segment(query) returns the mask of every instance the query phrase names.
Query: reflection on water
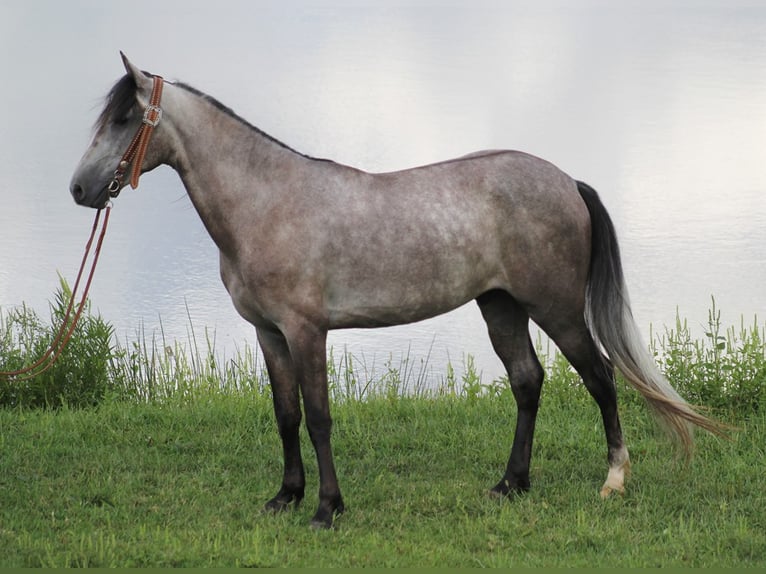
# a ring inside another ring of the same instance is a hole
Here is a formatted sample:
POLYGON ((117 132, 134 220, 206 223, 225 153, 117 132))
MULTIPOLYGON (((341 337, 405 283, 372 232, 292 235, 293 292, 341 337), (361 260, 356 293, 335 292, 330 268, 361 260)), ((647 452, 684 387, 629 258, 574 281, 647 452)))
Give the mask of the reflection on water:
MULTIPOLYGON (((642 329, 672 323, 677 309, 695 325, 705 323, 711 294, 729 322, 766 314, 765 280, 766 206, 763 171, 766 147, 766 6, 746 1, 664 2, 502 2, 440 3, 423 0, 391 2, 228 2, 226 8, 140 1, 132 11, 91 0, 69 2, 6 0, 0 7, 0 68, 8 79, 0 96, 0 307, 27 303, 44 312, 60 271, 72 280, 93 214, 74 205, 67 193, 68 180, 85 146, 103 94, 121 73, 118 49, 149 70, 189 82, 223 101, 256 125, 302 151, 373 171, 399 169, 487 148, 519 148, 548 159, 597 188, 613 216, 621 241, 635 314, 642 329), (137 24, 150 7, 162 30, 137 24), (130 38, 113 31, 131 29, 130 38)), ((236 315, 218 277, 216 252, 174 173, 161 168, 142 179, 140 190, 119 197, 92 294, 93 301, 122 337, 130 338, 141 323, 149 333, 161 325, 168 337, 186 339, 189 322, 215 330, 219 349, 254 340, 252 329, 236 315)), ((473 304, 417 325, 331 334, 330 345, 351 351, 370 365, 398 364, 404 354, 416 365, 428 359, 435 378, 442 376, 448 359, 460 368, 465 354, 473 354, 486 380, 502 373, 473 304)))

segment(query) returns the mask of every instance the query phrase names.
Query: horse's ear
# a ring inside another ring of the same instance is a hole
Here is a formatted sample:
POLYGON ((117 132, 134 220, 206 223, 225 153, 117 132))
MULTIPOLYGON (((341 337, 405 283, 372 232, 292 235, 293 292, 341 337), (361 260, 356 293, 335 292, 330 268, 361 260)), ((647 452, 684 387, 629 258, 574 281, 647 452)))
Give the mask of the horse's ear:
POLYGON ((126 55, 121 50, 120 54, 125 68, 128 75, 132 77, 139 89, 145 89, 152 90, 152 80, 148 77, 128 59, 126 55))

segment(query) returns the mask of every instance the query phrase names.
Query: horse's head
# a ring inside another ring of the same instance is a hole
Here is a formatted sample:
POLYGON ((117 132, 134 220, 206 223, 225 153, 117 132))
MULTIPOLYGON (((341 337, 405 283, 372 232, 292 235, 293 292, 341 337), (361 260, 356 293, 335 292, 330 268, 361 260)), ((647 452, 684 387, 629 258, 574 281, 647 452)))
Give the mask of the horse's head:
MULTIPOLYGON (((70 191, 77 204, 100 209, 129 182, 125 176, 133 163, 137 164, 140 172, 148 171, 160 164, 160 157, 156 145, 150 145, 144 160, 140 151, 129 156, 129 148, 136 147, 139 130, 145 130, 150 126, 149 133, 155 126, 160 131, 159 120, 161 113, 157 107, 150 106, 155 84, 154 77, 139 70, 122 53, 122 58, 127 74, 116 83, 107 95, 105 105, 95 125, 93 138, 75 171, 70 186, 70 191)), ((137 171, 132 187, 137 186, 137 171)))

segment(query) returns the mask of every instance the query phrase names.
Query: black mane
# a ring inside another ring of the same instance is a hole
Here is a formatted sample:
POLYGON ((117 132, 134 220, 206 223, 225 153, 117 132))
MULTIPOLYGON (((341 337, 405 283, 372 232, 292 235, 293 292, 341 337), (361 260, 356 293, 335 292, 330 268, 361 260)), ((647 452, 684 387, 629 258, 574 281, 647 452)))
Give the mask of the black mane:
POLYGON ((132 76, 127 74, 116 82, 105 97, 105 105, 95 124, 95 130, 99 130, 112 120, 119 120, 127 116, 130 111, 136 103, 136 94, 137 86, 132 76))
MULTIPOLYGON (((136 103, 136 96, 137 86, 132 76, 127 74, 116 82, 105 97, 105 105, 95 124, 95 129, 98 130, 111 121, 125 118, 136 103)), ((214 98, 187 84, 175 81, 174 85, 183 89, 199 97, 220 111, 235 119, 259 135, 280 146, 299 155, 311 159, 317 159, 301 153, 286 144, 264 132, 236 114, 233 110, 214 98)), ((149 73, 143 72, 148 77, 152 77, 149 73)))
POLYGON ((183 89, 201 98, 219 110, 233 118, 257 133, 259 135, 288 150, 310 159, 316 159, 301 153, 274 137, 261 130, 237 114, 229 107, 225 105, 218 100, 183 82, 175 82, 174 85, 183 89))

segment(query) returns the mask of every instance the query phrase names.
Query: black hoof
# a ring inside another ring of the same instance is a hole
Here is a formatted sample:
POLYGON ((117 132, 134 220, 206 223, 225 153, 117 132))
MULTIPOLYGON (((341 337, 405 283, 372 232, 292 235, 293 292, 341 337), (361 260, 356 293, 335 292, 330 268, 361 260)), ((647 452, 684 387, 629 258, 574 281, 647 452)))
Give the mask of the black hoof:
POLYGON ((312 529, 321 530, 329 530, 334 528, 334 523, 332 518, 328 519, 314 517, 311 521, 310 525, 312 529))
POLYGON ((277 513, 283 512, 292 508, 297 508, 300 504, 303 498, 303 492, 290 492, 283 488, 277 495, 266 503, 264 509, 266 512, 277 513))
POLYGON ((341 498, 337 502, 327 507, 321 504, 311 521, 311 527, 315 529, 332 529, 334 526, 334 519, 339 516, 345 511, 345 507, 341 498))
POLYGON ((528 480, 518 481, 510 481, 504 478, 489 491, 490 496, 500 498, 506 498, 527 493, 530 489, 530 485, 528 480))

